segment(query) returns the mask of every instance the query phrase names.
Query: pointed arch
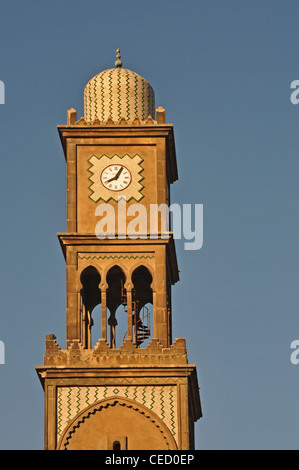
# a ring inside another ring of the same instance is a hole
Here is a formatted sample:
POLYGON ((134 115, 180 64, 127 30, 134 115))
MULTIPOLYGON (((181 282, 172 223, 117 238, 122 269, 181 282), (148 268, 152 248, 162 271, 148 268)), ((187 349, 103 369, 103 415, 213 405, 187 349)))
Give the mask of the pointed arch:
POLYGON ((92 348, 91 339, 91 331, 94 324, 94 320, 92 317, 92 313, 95 307, 101 303, 101 290, 99 286, 101 282, 101 277, 97 269, 94 266, 90 265, 81 271, 80 280, 82 287, 80 291, 81 299, 82 303, 80 307, 81 340, 84 348, 92 348))
POLYGON ((144 265, 140 265, 134 269, 131 276, 133 288, 132 293, 132 308, 133 334, 134 342, 138 347, 146 341, 150 338, 152 330, 152 321, 153 313, 147 304, 153 305, 153 291, 151 287, 153 278, 148 268, 144 265))
POLYGON ((142 260, 142 264, 140 264, 140 261, 135 262, 131 267, 130 273, 130 277, 132 282, 132 277, 135 270, 141 267, 142 267, 146 268, 150 274, 152 278, 151 287, 154 292, 155 288, 155 280, 153 266, 152 266, 148 263, 146 261, 142 260))
POLYGON ((101 302, 101 298, 99 285, 101 281, 101 277, 98 271, 94 266, 90 265, 84 269, 81 273, 80 277, 80 281, 82 285, 81 294, 83 303, 87 309, 92 313, 93 308, 101 302))
POLYGON ((112 261, 104 266, 103 267, 102 275, 102 279, 107 281, 107 277, 109 272, 116 267, 117 267, 122 271, 125 278, 127 281, 129 278, 129 272, 127 267, 121 260, 117 260, 117 262, 114 260, 112 260, 112 261))
POLYGON ((126 277, 124 272, 122 268, 118 265, 113 265, 108 271, 106 275, 107 291, 107 298, 106 296, 107 307, 110 312, 110 316, 108 319, 108 323, 110 327, 110 345, 112 348, 116 348, 116 327, 118 323, 116 317, 116 311, 120 306, 125 304, 125 289, 126 277))
POLYGON ((147 267, 143 265, 139 265, 132 273, 131 277, 134 288, 136 300, 138 299, 139 305, 140 308, 147 303, 153 303, 153 295, 151 286, 153 279, 151 273, 147 267))

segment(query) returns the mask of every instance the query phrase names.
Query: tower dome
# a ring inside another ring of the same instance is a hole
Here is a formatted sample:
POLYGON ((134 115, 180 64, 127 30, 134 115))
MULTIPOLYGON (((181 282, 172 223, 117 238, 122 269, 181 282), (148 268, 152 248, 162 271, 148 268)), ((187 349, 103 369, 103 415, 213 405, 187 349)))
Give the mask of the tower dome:
POLYGON ((91 122, 97 119, 101 121, 106 121, 109 117, 114 121, 119 121, 122 117, 128 121, 132 121, 136 118, 143 120, 147 120, 149 113, 154 119, 155 109, 155 98, 153 89, 149 83, 140 75, 130 70, 122 68, 122 63, 120 59, 119 48, 117 51, 117 59, 115 62, 115 68, 108 69, 101 72, 92 78, 87 84, 84 91, 84 117, 87 122, 91 122))

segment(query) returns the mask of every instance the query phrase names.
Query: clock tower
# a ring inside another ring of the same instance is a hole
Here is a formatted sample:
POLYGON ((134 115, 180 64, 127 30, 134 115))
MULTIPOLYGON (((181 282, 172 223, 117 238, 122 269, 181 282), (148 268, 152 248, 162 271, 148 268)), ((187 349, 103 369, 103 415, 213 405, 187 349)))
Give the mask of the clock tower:
POLYGON ((57 234, 66 263, 66 347, 62 350, 53 334, 47 336, 43 366, 36 368, 45 393, 45 450, 194 450, 194 423, 202 416, 196 367, 188 362, 185 339, 172 337, 172 311, 171 288, 179 279, 174 240, 169 226, 167 209, 170 203, 170 186, 178 179, 173 126, 165 122, 165 109, 155 109, 154 91, 148 82, 140 75, 123 67, 118 49, 115 67, 101 72, 88 82, 84 91, 84 117, 78 119, 74 109, 68 110, 67 124, 58 126, 67 169, 67 232, 57 234))

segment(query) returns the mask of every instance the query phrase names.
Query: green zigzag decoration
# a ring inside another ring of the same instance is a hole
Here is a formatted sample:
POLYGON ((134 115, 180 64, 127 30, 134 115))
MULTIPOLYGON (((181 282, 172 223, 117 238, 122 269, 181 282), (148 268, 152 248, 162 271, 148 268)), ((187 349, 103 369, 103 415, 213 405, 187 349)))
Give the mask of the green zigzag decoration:
MULTIPOLYGON (((141 379, 137 378, 132 379, 126 378, 110 378, 108 379, 94 378, 91 377, 87 379, 75 378, 65 378, 53 379, 52 383, 56 385, 61 385, 61 384, 70 386, 72 385, 77 386, 82 385, 93 384, 93 382, 96 386, 100 386, 102 384, 112 385, 117 384, 122 385, 127 384, 131 385, 136 384, 141 384, 145 383, 149 385, 155 383, 158 385, 162 382, 158 379, 152 378, 148 379, 144 378, 141 379)), ((182 377, 175 378, 169 377, 171 378, 163 378, 163 383, 174 384, 184 384, 188 383, 188 378, 182 377)))
POLYGON ((172 428, 172 432, 174 436, 175 434, 175 423, 174 410, 173 395, 173 391, 171 388, 169 392, 170 398, 170 419, 172 428))
POLYGON ((110 115, 112 118, 112 80, 111 73, 110 71, 108 79, 109 81, 109 107, 110 115))
MULTIPOLYGON (((126 154, 121 157, 119 155, 115 154, 114 155, 110 157, 105 154, 104 154, 99 157, 97 157, 94 153, 88 160, 89 164, 92 157, 94 157, 98 159, 98 160, 103 157, 109 158, 111 161, 113 157, 117 157, 121 159, 127 156, 132 159, 137 155, 141 160, 139 164, 140 168, 140 169, 137 174, 141 177, 140 178, 138 182, 139 183, 141 187, 138 191, 140 193, 141 197, 139 201, 145 196, 142 193, 143 188, 144 190, 144 186, 141 182, 144 178, 141 174, 144 169, 141 165, 141 164, 144 160, 139 154, 135 154, 133 157, 127 154, 126 154)), ((91 178, 94 173, 91 169, 93 166, 91 163, 91 165, 88 169, 88 171, 92 174, 88 178, 91 182, 90 186, 87 188, 92 192, 90 193, 94 194, 92 187, 94 183, 91 179, 91 178)), ((110 201, 111 200, 115 201, 117 204, 118 200, 111 196, 110 198, 105 201, 106 203, 110 201)), ((131 201, 133 199, 137 200, 133 197, 133 196, 127 200, 127 202, 131 201)), ((98 201, 92 201, 98 203, 97 202, 102 198, 100 196, 97 200, 98 201)), ((90 195, 89 194, 89 198, 92 200, 90 195)))
POLYGON ((93 255, 95 256, 88 255, 90 256, 82 255, 78 255, 78 258, 83 260, 84 259, 129 259, 153 259, 154 257, 154 255, 140 255, 142 256, 135 255, 137 256, 131 255, 133 256, 125 255, 93 255))
POLYGON ((118 110, 118 118, 121 119, 121 93, 120 74, 120 70, 118 70, 117 79, 117 92, 118 110))

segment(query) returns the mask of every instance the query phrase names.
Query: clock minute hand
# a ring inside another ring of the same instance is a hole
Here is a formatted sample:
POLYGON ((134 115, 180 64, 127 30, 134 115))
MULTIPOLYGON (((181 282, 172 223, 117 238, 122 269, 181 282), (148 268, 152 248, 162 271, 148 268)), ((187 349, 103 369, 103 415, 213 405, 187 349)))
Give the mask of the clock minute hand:
POLYGON ((115 179, 118 179, 120 175, 123 170, 123 167, 121 167, 115 176, 115 179))
POLYGON ((123 169, 123 167, 121 167, 120 170, 118 170, 117 174, 113 177, 106 182, 108 183, 118 179, 123 169))

